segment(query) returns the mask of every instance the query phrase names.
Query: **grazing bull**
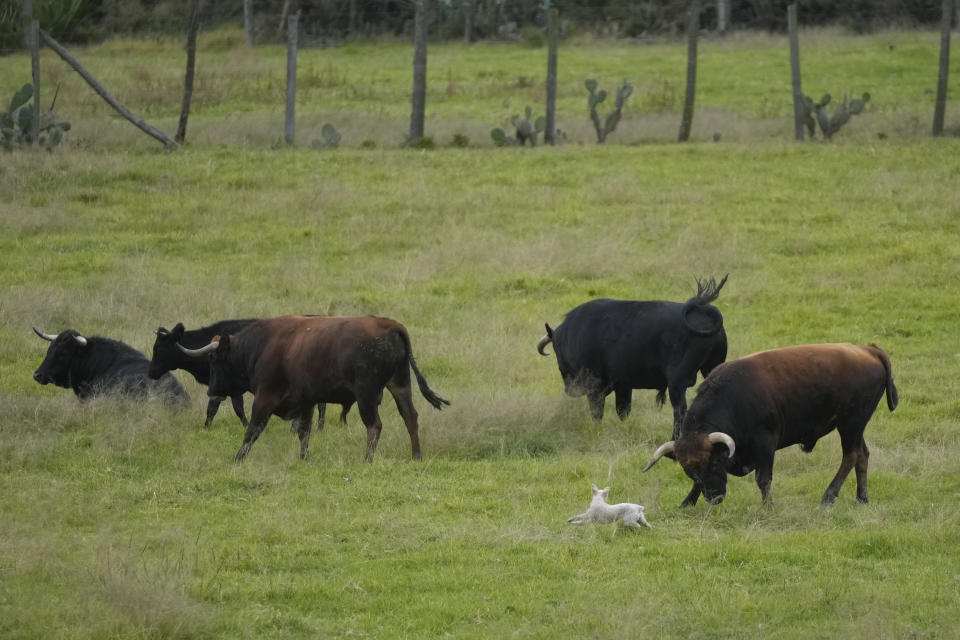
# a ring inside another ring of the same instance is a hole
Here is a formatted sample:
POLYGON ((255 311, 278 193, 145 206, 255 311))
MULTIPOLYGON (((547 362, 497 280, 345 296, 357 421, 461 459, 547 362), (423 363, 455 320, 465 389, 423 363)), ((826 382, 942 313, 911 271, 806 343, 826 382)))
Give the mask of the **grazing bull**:
POLYGON ((389 390, 405 423, 411 440, 413 458, 420 459, 421 453, 418 432, 418 414, 413 406, 410 373, 412 367, 421 393, 437 410, 450 403, 434 393, 417 367, 406 328, 396 321, 372 316, 358 317, 321 317, 283 316, 253 322, 235 335, 223 334, 200 349, 182 348, 185 354, 198 357, 209 354, 210 368, 209 396, 222 395, 236 388, 250 389, 254 394, 251 419, 243 443, 234 460, 241 461, 264 429, 271 415, 295 421, 301 446, 300 457, 307 458, 313 405, 319 403, 338 403, 347 408, 355 402, 367 432, 366 461, 372 461, 382 428, 378 407, 385 387, 389 390))
POLYGON ((148 376, 150 362, 142 353, 120 341, 97 336, 85 337, 70 328, 57 335, 44 333, 34 328, 35 334, 51 343, 44 360, 32 376, 41 386, 53 382, 57 386, 72 389, 81 401, 98 394, 116 394, 140 398, 152 393, 160 395, 167 403, 185 407, 189 402, 189 396, 176 379, 168 374, 155 381, 148 376))
POLYGON ((683 303, 663 301, 631 301, 600 299, 587 302, 571 310, 555 330, 546 324, 546 334, 537 345, 538 352, 546 357, 545 346, 552 342, 567 395, 574 396, 587 395, 593 421, 601 422, 606 396, 612 391, 615 395, 617 413, 622 421, 630 414, 632 389, 657 389, 657 405, 662 407, 668 390, 674 416, 673 437, 677 437, 687 406, 685 396, 686 389, 695 384, 698 369, 705 376, 726 358, 727 340, 721 312, 712 305, 727 279, 726 275, 718 284, 712 279, 706 283, 699 281, 697 294, 683 303))
POLYGON ((694 505, 702 492, 710 503, 719 503, 725 498, 727 473, 742 477, 755 469, 755 478, 765 504, 771 504, 770 491, 775 451, 796 444, 805 452, 811 451, 818 440, 835 429, 839 432, 843 455, 840 468, 823 495, 821 502, 828 505, 833 502, 851 469, 856 469, 858 502, 867 503, 867 469, 869 452, 862 433, 885 392, 889 410, 893 412, 899 401, 888 355, 876 345, 858 346, 847 343, 797 346, 759 352, 718 366, 701 385, 684 420, 681 437, 659 446, 643 471, 649 470, 663 455, 675 459, 694 482, 693 487, 680 506, 694 505))

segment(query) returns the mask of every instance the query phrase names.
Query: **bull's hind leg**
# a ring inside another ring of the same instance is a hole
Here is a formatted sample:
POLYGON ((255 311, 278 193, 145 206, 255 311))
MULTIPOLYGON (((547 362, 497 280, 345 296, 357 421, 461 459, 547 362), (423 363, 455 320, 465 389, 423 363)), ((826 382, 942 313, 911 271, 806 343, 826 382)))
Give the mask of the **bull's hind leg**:
POLYGON ((252 414, 250 422, 246 430, 243 443, 240 449, 235 456, 234 461, 238 462, 243 460, 249 452, 253 444, 265 428, 273 411, 273 406, 260 402, 255 398, 252 410, 252 414))
POLYGON ((413 405, 412 391, 408 374, 405 385, 400 381, 392 380, 387 384, 387 388, 393 396, 398 410, 405 423, 410 438, 412 449, 412 457, 417 460, 421 459, 421 450, 419 438, 418 413, 413 405))
POLYGON ((868 503, 867 478, 867 471, 869 455, 869 450, 864 440, 861 437, 859 456, 855 465, 857 484, 857 502, 863 504, 868 503))
POLYGON ((358 409, 361 419, 367 430, 367 440, 365 456, 365 462, 372 462, 378 443, 382 427, 382 423, 378 411, 378 396, 376 393, 372 394, 365 394, 357 393, 357 403, 358 409))
POLYGON ((300 443, 300 459, 307 459, 308 455, 309 443, 312 428, 313 406, 310 406, 306 411, 294 421, 300 443))
POLYGON ((601 391, 590 391, 587 395, 591 416, 595 423, 600 423, 602 420, 604 412, 605 398, 605 393, 601 391))
POLYGON ((630 415, 632 400, 632 389, 628 387, 626 388, 619 388, 615 390, 615 404, 617 414, 620 420, 624 420, 630 415))
POLYGON ((682 385, 670 384, 668 387, 669 396, 673 411, 673 427, 672 436, 673 440, 679 440, 682 423, 686 413, 687 407, 685 396, 686 387, 682 385))

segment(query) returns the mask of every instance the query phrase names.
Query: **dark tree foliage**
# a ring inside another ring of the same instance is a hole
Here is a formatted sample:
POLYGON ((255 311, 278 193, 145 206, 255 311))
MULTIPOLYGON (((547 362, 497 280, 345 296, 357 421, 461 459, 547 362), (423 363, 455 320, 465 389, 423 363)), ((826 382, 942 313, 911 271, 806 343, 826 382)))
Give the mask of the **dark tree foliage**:
MULTIPOLYGON (((54 0, 33 0, 43 28, 66 43, 81 42, 117 35, 186 34, 186 0, 85 0, 78 5, 54 0), (70 15, 57 14, 56 7, 72 7, 70 15)), ((413 37, 413 4, 407 0, 294 0, 291 11, 301 10, 301 45, 310 46, 343 42, 351 36, 351 19, 355 25, 353 37, 413 37)), ((687 0, 550 0, 549 5, 556 8, 567 30, 591 31, 620 37, 683 34, 687 0)), ((475 40, 503 37, 504 33, 519 34, 527 27, 546 27, 545 0, 443 0, 433 3, 427 28, 431 39, 454 40, 463 39, 467 10, 471 15, 470 26, 475 40)), ((936 26, 940 19, 941 0, 799 0, 799 13, 802 26, 836 24, 855 32, 865 32, 884 27, 936 26)), ((786 32, 786 0, 729 0, 730 29, 754 29, 786 32)), ((19 0, 0 1, 0 50, 20 49, 23 37, 19 23, 19 0)), ((254 1, 256 37, 275 38, 284 0, 258 0, 254 1)), ((226 23, 243 25, 243 2, 211 2, 204 28, 226 23)), ((704 0, 700 24, 702 29, 716 29, 718 4, 712 0, 704 0)))

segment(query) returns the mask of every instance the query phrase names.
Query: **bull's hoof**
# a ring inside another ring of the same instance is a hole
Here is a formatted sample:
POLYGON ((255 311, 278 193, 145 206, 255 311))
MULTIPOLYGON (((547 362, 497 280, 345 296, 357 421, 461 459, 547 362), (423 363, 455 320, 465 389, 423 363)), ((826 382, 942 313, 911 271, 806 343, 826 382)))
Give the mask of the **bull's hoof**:
POLYGON ((249 447, 245 444, 237 453, 234 458, 234 463, 242 462, 245 457, 249 451, 249 447))

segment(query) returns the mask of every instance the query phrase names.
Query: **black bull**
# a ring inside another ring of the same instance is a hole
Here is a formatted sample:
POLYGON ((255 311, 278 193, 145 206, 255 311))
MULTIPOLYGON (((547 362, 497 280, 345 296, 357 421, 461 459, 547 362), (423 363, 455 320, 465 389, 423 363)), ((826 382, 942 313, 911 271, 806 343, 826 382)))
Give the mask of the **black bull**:
POLYGON ((50 383, 72 390, 81 401, 99 394, 115 394, 142 399, 151 393, 159 395, 166 403, 185 407, 189 402, 189 396, 175 378, 168 374, 157 380, 151 380, 148 374, 150 363, 144 354, 124 343, 113 339, 96 336, 86 337, 71 329, 66 330, 57 335, 44 333, 34 328, 34 332, 40 337, 50 342, 45 359, 32 375, 41 386, 50 383))
POLYGON ((318 317, 284 316, 276 318, 257 320, 235 335, 218 336, 203 348, 183 351, 197 358, 209 354, 211 376, 208 391, 209 396, 223 395, 231 389, 243 388, 254 394, 251 419, 235 461, 243 460, 272 415, 295 420, 301 446, 300 457, 307 458, 313 406, 319 403, 337 403, 347 407, 356 402, 360 416, 367 430, 366 460, 372 462, 382 427, 378 409, 384 388, 390 391, 410 436, 413 458, 421 458, 417 410, 413 407, 410 369, 414 371, 420 391, 432 406, 438 409, 449 402, 434 393, 416 365, 407 331, 404 326, 390 319, 371 316, 357 317, 318 317))
POLYGON ((665 455, 676 460, 695 484, 681 506, 694 505, 701 493, 714 504, 725 498, 727 473, 742 477, 753 470, 764 503, 771 504, 770 491, 775 451, 796 444, 808 453, 820 438, 836 429, 839 433, 843 456, 839 470, 822 496, 822 504, 832 504, 851 469, 856 469, 858 502, 867 503, 867 471, 869 452, 862 433, 885 392, 889 411, 894 411, 899 401, 888 355, 876 345, 860 346, 847 343, 797 346, 759 352, 718 366, 702 383, 683 422, 681 436, 658 447, 644 472, 665 455))
POLYGON ((726 280, 726 275, 718 284, 712 279, 705 283, 698 281, 698 294, 683 303, 664 301, 631 301, 604 299, 590 301, 571 310, 555 330, 546 324, 546 334, 537 345, 539 354, 546 355, 545 346, 552 342, 567 395, 574 396, 587 395, 592 418, 598 423, 603 417, 606 396, 614 392, 618 417, 625 419, 630 412, 632 389, 658 389, 657 403, 662 406, 667 391, 673 408, 673 436, 677 436, 686 408, 685 390, 695 384, 698 370, 705 376, 726 358, 727 340, 721 312, 709 303, 716 299, 726 280))

